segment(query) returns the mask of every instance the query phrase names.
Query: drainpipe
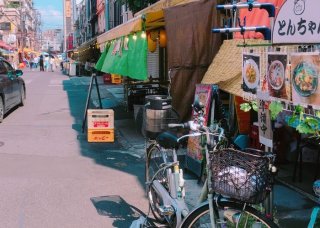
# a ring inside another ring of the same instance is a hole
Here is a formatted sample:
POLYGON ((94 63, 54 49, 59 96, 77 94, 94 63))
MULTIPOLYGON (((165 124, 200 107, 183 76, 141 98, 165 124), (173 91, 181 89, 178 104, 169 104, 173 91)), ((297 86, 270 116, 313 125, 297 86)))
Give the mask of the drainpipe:
POLYGON ((105 0, 105 28, 107 32, 109 29, 109 0, 105 0))

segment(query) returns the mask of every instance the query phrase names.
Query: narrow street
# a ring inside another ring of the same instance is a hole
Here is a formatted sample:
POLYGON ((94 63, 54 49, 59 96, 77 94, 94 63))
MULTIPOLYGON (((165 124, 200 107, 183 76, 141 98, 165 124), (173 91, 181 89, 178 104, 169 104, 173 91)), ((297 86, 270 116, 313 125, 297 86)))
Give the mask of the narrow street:
POLYGON ((139 210, 147 214, 148 206, 144 191, 144 163, 139 159, 129 155, 112 152, 117 145, 95 144, 87 143, 86 134, 81 132, 82 121, 88 86, 82 83, 80 77, 69 78, 59 72, 44 72, 24 70, 23 78, 26 84, 27 97, 25 107, 20 107, 7 115, 0 127, 0 201, 1 227, 129 227, 132 221, 139 216, 139 210))

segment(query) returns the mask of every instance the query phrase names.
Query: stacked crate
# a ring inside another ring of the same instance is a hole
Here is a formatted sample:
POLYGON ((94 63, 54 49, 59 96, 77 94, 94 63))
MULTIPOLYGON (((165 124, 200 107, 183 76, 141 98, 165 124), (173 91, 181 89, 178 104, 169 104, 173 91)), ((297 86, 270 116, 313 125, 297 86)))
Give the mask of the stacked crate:
POLYGON ((122 77, 121 76, 116 74, 112 74, 111 77, 111 82, 114 84, 120 84, 122 81, 122 77))
POLYGON ((87 113, 88 127, 88 142, 114 142, 114 111, 111 109, 88 109, 87 113))

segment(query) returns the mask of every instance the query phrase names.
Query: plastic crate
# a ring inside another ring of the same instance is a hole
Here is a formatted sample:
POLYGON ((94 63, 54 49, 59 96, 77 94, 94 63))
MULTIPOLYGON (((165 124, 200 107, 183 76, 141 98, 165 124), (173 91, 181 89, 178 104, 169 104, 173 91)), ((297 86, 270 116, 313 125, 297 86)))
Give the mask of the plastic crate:
POLYGON ((114 129, 95 130, 90 130, 89 128, 88 133, 88 142, 114 142, 114 129))
POLYGON ((122 81, 122 77, 120 75, 112 74, 111 77, 111 82, 114 84, 120 84, 122 81))
POLYGON ((93 130, 94 130, 101 129, 99 130, 108 129, 113 129, 114 127, 114 110, 110 109, 88 109, 87 114, 88 125, 88 129, 93 130))

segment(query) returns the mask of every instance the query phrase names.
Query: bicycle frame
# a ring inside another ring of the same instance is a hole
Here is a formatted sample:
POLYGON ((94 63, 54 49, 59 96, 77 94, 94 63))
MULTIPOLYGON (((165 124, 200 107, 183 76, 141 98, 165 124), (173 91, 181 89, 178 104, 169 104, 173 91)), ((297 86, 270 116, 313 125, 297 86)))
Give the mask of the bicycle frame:
MULTIPOLYGON (((158 170, 154 175, 152 179, 152 183, 150 187, 154 189, 159 196, 161 196, 164 206, 170 206, 174 208, 176 219, 176 223, 177 227, 181 225, 184 218, 188 216, 189 210, 185 202, 184 197, 179 195, 179 179, 183 178, 183 174, 179 174, 179 163, 177 159, 176 149, 172 149, 173 155, 173 162, 167 164, 167 159, 165 151, 166 150, 161 148, 162 152, 163 160, 166 163, 163 163, 163 167, 158 170), (155 178, 159 173, 165 170, 166 172, 167 180, 169 180, 169 191, 163 187, 163 185, 157 180, 155 178)), ((208 183, 211 182, 207 179, 203 185, 199 201, 203 202, 209 198, 212 203, 213 195, 208 193, 208 183)), ((186 138, 191 137, 202 137, 206 135, 206 133, 195 132, 195 133, 188 134, 178 138, 178 142, 186 138)), ((207 145, 204 145, 205 152, 206 154, 207 165, 208 167, 209 155, 207 145)), ((212 219, 214 219, 213 209, 213 205, 211 205, 212 213, 212 219)), ((212 135, 221 137, 221 135, 210 133, 208 134, 212 135)), ((211 177, 208 171, 208 178, 212 178, 211 177)))
MULTIPOLYGON (((177 157, 176 150, 172 150, 173 152, 173 163, 164 163, 164 167, 160 168, 154 175, 152 179, 152 183, 150 187, 154 189, 159 196, 161 196, 164 206, 170 206, 174 208, 176 219, 177 224, 181 224, 183 217, 187 216, 189 210, 186 204, 185 205, 184 197, 181 196, 178 189, 179 187, 179 179, 184 177, 179 172, 179 162, 177 161, 177 157), (167 180, 169 180, 169 191, 167 191, 159 181, 154 179, 159 172, 163 172, 165 170, 166 172, 167 180), (171 172, 173 168, 174 172, 171 172)), ((168 161, 164 156, 163 158, 164 161, 168 161)), ((165 151, 162 155, 165 156, 165 151)), ((169 219, 166 217, 167 221, 169 219)))

